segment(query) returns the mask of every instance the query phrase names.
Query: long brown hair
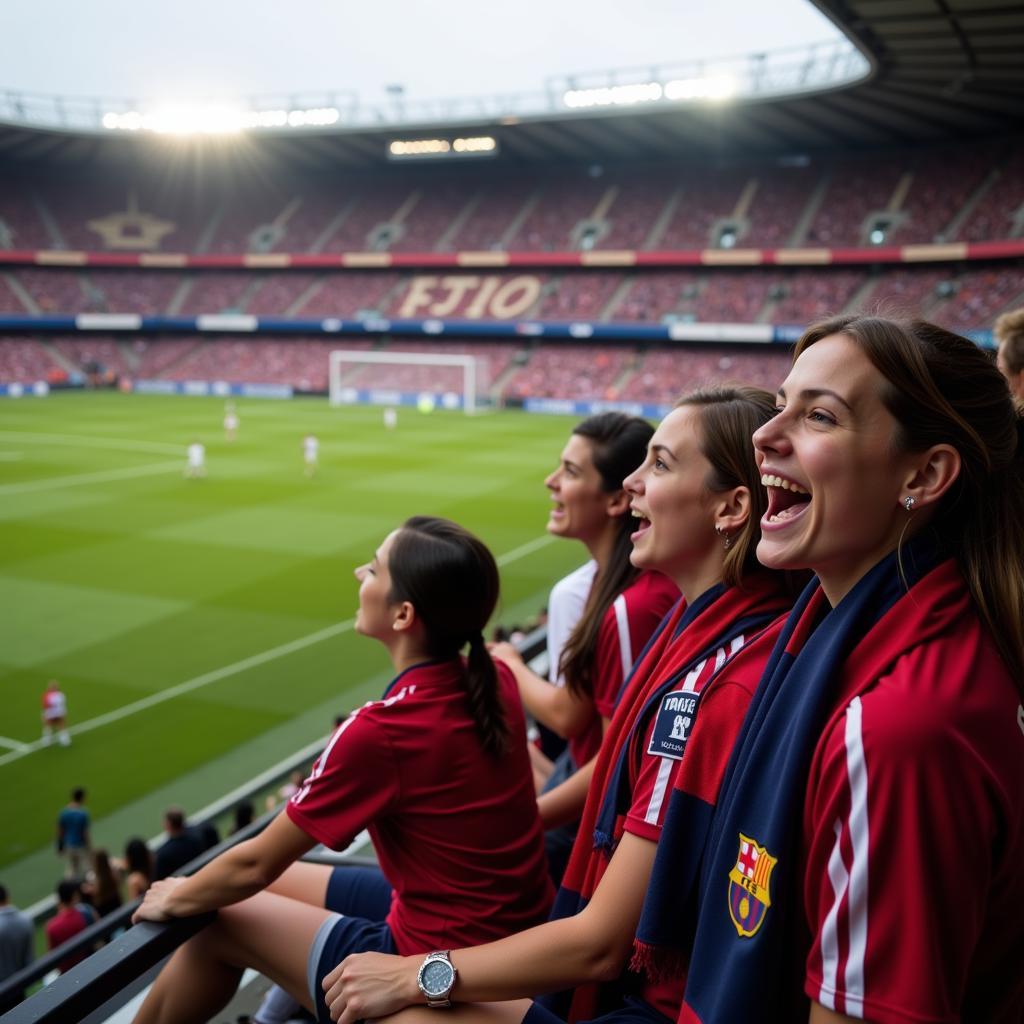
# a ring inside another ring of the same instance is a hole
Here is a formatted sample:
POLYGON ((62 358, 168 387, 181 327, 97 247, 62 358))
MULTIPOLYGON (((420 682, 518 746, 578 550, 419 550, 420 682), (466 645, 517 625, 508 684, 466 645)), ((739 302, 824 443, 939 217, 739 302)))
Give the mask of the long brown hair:
POLYGON ((710 492, 723 492, 741 486, 750 491, 750 514, 744 527, 733 535, 723 564, 723 581, 730 586, 741 586, 744 573, 760 567, 755 555, 760 536, 760 521, 767 508, 767 491, 761 485, 752 442, 752 434, 776 414, 775 398, 765 390, 750 386, 736 385, 704 388, 688 393, 678 400, 675 407, 695 407, 698 411, 701 425, 699 448, 712 467, 706 486, 710 492))
MULTIPOLYGON (((559 671, 571 693, 580 698, 593 692, 592 676, 599 632, 605 614, 618 595, 634 581, 640 573, 630 562, 631 545, 630 536, 638 527, 638 521, 628 509, 618 518, 618 527, 608 561, 595 578, 582 615, 567 640, 560 656, 559 671)), ((601 476, 603 490, 611 495, 621 490, 624 479, 643 462, 654 429, 647 420, 617 412, 604 412, 587 418, 574 428, 573 433, 590 441, 591 460, 601 476)))
POLYGON ((811 345, 830 335, 840 334, 856 343, 887 382, 881 400, 900 425, 896 442, 904 451, 922 451, 936 444, 949 444, 957 450, 962 461, 959 476, 937 507, 930 523, 944 544, 956 557, 978 610, 1020 688, 1024 679, 1024 530, 1021 525, 1024 495, 1024 423, 1012 400, 1007 383, 988 356, 971 341, 930 323, 917 320, 903 323, 881 318, 846 316, 810 326, 796 347, 796 358, 811 345))
POLYGON ((494 609, 499 595, 499 572, 492 554, 483 542, 461 526, 441 518, 418 516, 407 519, 395 536, 389 556, 390 589, 389 602, 410 601, 425 627, 429 655, 438 658, 454 658, 468 643, 468 655, 463 677, 469 710, 484 750, 497 756, 507 749, 509 730, 498 689, 497 670, 487 650, 482 632, 494 609))

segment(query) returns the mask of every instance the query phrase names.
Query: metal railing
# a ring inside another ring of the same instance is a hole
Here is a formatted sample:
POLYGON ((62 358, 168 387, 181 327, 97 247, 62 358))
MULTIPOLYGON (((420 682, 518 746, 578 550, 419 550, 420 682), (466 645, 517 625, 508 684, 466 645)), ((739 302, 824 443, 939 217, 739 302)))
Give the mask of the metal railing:
MULTIPOLYGON (((0 984, 0 1024, 97 1024, 125 1004, 139 989, 141 979, 188 939, 214 921, 214 912, 157 924, 148 922, 129 927, 132 914, 141 902, 141 897, 94 923, 74 937, 0 984), (58 967, 60 963, 109 939, 108 943, 24 1001, 23 992, 58 967)), ((280 811, 274 809, 193 860, 177 873, 189 876, 231 847, 260 833, 280 811)), ((543 627, 536 629, 517 645, 524 658, 531 662, 544 652, 547 631, 543 627)), ((353 866, 375 865, 374 857, 356 855, 332 856, 329 862, 353 866)), ((314 853, 303 860, 324 861, 314 853)))
MULTIPOLYGON (((396 87, 387 100, 367 102, 352 90, 285 92, 188 103, 182 106, 229 108, 246 112, 327 109, 337 112, 337 119, 327 128, 301 122, 297 125, 252 127, 253 132, 340 131, 359 129, 398 129, 418 125, 455 125, 485 121, 570 113, 565 97, 572 90, 613 87, 648 81, 663 83, 674 81, 728 77, 735 83, 733 98, 742 100, 803 93, 850 84, 867 77, 871 63, 847 37, 830 40, 758 53, 548 76, 542 89, 452 98, 414 99, 396 87)), ((144 96, 68 96, 8 89, 0 91, 0 122, 52 129, 114 134, 104 127, 105 114, 154 113, 157 101, 144 96)), ((670 97, 658 102, 674 102, 670 97)))

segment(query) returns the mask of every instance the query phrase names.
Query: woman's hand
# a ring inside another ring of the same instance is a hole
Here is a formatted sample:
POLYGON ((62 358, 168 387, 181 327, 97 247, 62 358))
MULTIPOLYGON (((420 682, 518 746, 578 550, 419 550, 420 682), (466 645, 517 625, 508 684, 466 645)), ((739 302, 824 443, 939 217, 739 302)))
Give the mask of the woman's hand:
POLYGON ((378 953, 351 954, 324 978, 323 985, 325 998, 332 1020, 344 1024, 352 1024, 356 1021, 381 1018, 412 1004, 423 1001, 416 980, 422 957, 407 957, 378 953))
POLYGON ((523 666, 524 662, 517 648, 512 644, 508 642, 497 642, 488 645, 488 650, 492 657, 505 663, 514 670, 518 664, 523 666))
POLYGON ((153 883, 146 892, 143 902, 133 915, 132 920, 133 924, 143 921, 163 922, 177 916, 173 908, 173 895, 176 889, 183 883, 188 880, 184 877, 169 877, 153 883))

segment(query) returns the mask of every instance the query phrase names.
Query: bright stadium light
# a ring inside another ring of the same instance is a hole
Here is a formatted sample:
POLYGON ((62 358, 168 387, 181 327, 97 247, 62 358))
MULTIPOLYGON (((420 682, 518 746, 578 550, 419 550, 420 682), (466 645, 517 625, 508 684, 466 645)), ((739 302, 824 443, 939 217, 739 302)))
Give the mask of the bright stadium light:
POLYGON ((654 81, 631 84, 567 90, 562 98, 565 105, 574 109, 616 106, 629 106, 663 101, 723 100, 732 97, 737 91, 737 81, 727 76, 709 77, 673 80, 664 84, 654 81))
POLYGON ((716 76, 712 77, 672 80, 664 86, 664 97, 669 100, 724 100, 732 97, 737 92, 737 83, 733 78, 726 76, 716 76))
POLYGON ((108 130, 145 131, 161 134, 190 135, 196 134, 217 135, 236 134, 245 130, 290 127, 320 127, 336 124, 340 116, 338 108, 328 107, 288 110, 280 109, 257 111, 244 111, 222 106, 209 105, 199 107, 167 106, 144 114, 137 111, 105 113, 102 118, 102 126, 108 130))
POLYGON ((568 90, 564 95, 563 100, 568 107, 575 108, 584 108, 606 106, 629 106, 661 100, 663 93, 663 87, 658 81, 632 84, 584 89, 568 90))
POLYGON ((498 146, 497 140, 489 135, 478 137, 462 137, 452 140, 437 138, 402 140, 394 140, 388 144, 387 153, 389 159, 462 157, 469 156, 484 156, 496 154, 498 146))

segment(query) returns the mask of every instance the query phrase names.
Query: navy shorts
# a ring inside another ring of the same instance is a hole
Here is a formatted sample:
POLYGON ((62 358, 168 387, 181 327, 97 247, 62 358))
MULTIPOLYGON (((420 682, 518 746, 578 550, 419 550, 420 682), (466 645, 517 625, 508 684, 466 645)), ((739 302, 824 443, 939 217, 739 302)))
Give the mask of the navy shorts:
POLYGON ((390 909, 392 889, 378 869, 341 867, 334 870, 328 885, 326 907, 336 913, 321 924, 310 949, 307 970, 309 988, 318 1020, 323 1024, 331 1024, 322 984, 325 977, 350 954, 364 952, 398 953, 389 927, 384 920, 390 909))
POLYGON ((333 915, 323 922, 314 939, 310 951, 307 969, 309 988, 318 1020, 322 1024, 331 1024, 322 984, 327 975, 350 954, 366 952, 398 953, 389 926, 383 921, 368 921, 363 918, 333 915))
MULTIPOLYGON (((633 997, 626 997, 622 1006, 590 1021, 580 1023, 583 1024, 673 1024, 675 1023, 641 999, 633 997)), ((564 1020, 551 1010, 537 1002, 533 1002, 523 1019, 522 1024, 565 1024, 564 1020)))
POLYGON ((325 907, 337 913, 364 918, 371 921, 383 921, 391 910, 392 888, 378 867, 336 867, 331 874, 325 898, 325 907))

